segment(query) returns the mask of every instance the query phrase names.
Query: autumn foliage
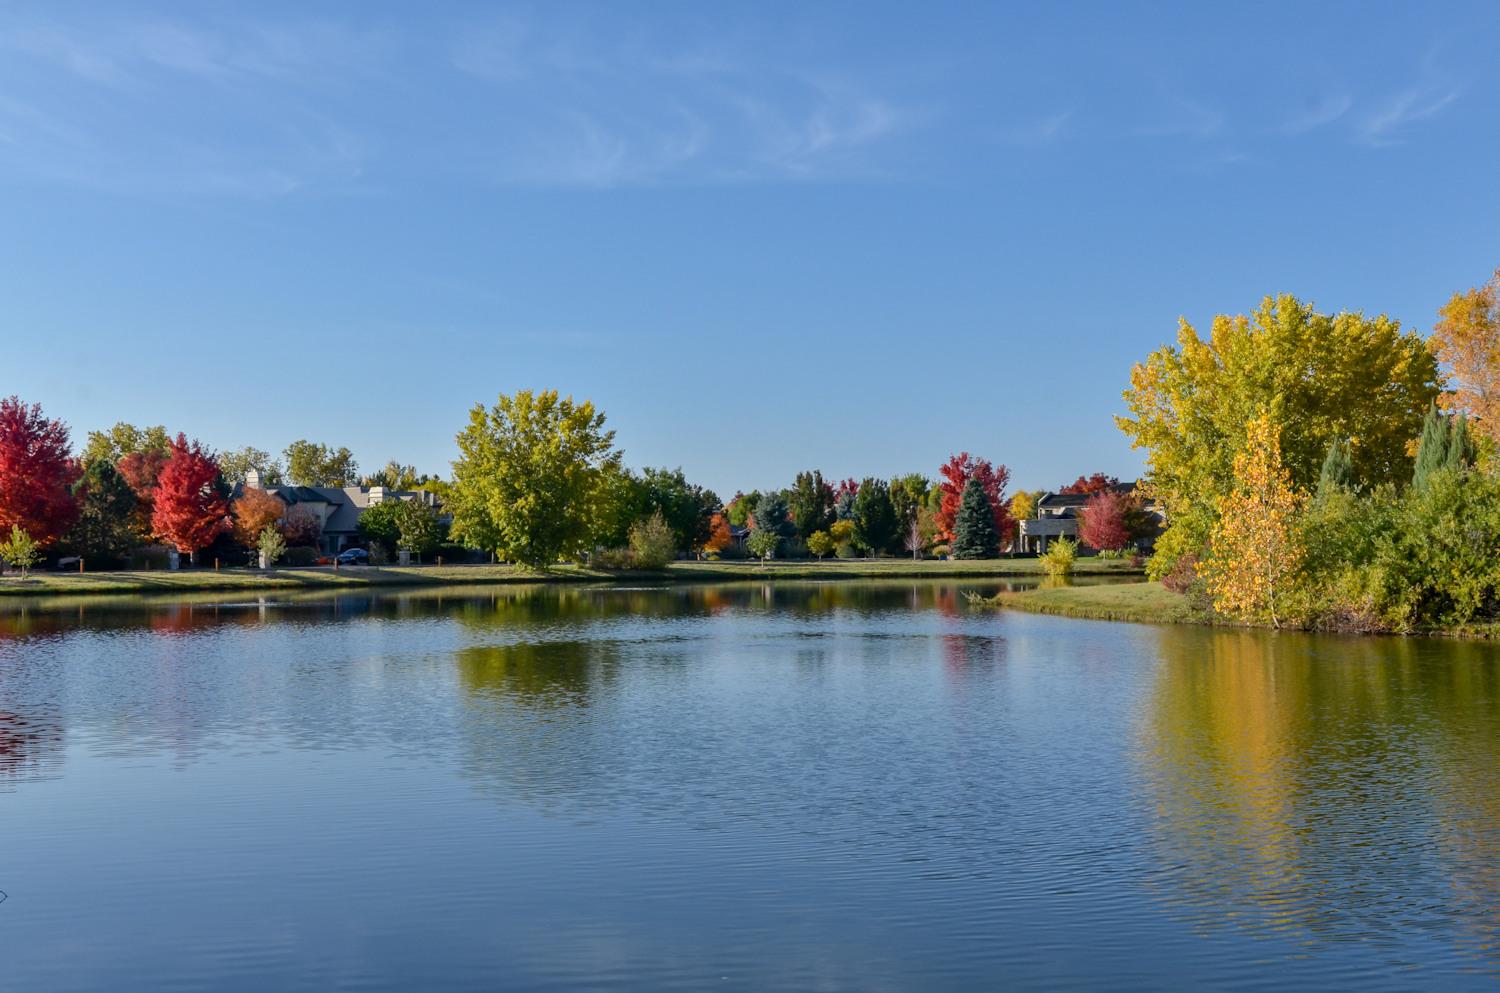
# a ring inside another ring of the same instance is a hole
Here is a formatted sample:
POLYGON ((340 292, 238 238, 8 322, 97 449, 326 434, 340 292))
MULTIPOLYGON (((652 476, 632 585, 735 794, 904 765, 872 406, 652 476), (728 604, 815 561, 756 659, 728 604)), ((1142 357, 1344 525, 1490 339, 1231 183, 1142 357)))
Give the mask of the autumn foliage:
POLYGON ((28 406, 14 396, 0 401, 0 533, 8 534, 17 526, 39 547, 46 547, 56 541, 76 519, 78 509, 71 488, 81 474, 71 455, 68 428, 60 421, 46 419, 39 405, 28 406))
POLYGON ((951 543, 956 537, 956 524, 965 487, 970 478, 978 479, 994 515, 996 532, 1002 547, 1012 539, 1014 529, 1004 491, 1009 479, 1009 469, 1003 465, 995 467, 987 460, 962 452, 951 457, 939 470, 942 480, 939 484, 941 502, 935 517, 940 542, 951 543))
POLYGON ((1439 360, 1450 367, 1452 392, 1448 395, 1451 405, 1471 415, 1479 431, 1492 439, 1500 440, 1500 270, 1482 287, 1455 294, 1441 309, 1429 344, 1439 360))
POLYGON ((1290 475, 1283 463, 1277 429, 1265 412, 1247 424, 1247 445, 1234 459, 1233 489, 1219 502, 1219 526, 1213 535, 1211 559, 1200 566, 1219 612, 1251 622, 1267 622, 1278 628, 1286 618, 1288 593, 1303 557, 1298 525, 1302 501, 1292 486, 1290 475))
POLYGON ((705 550, 716 553, 721 552, 733 545, 733 536, 728 522, 724 513, 717 512, 712 515, 709 529, 710 533, 708 540, 704 544, 705 550))
POLYGON ((159 477, 166 464, 170 451, 165 452, 154 449, 146 449, 122 456, 116 467, 119 474, 131 488, 137 499, 134 526, 143 537, 148 537, 153 533, 152 520, 155 494, 159 477))
POLYGON ((1095 473, 1090 476, 1081 476, 1071 484, 1062 488, 1059 492, 1063 494, 1092 494, 1113 489, 1120 485, 1118 478, 1100 473, 1095 473))
POLYGON ((264 530, 276 524, 286 513, 286 506, 279 498, 263 489, 246 487, 239 498, 233 500, 234 533, 236 541, 247 547, 256 547, 264 530))
POLYGON ((172 443, 169 457, 157 480, 152 513, 152 526, 155 534, 182 552, 191 554, 205 547, 231 527, 228 502, 218 488, 219 470, 217 462, 195 441, 191 443, 180 433, 172 443))
POLYGON ((1131 538, 1134 519, 1140 516, 1139 502, 1133 496, 1114 489, 1105 489, 1094 493, 1085 504, 1080 514, 1079 535, 1085 544, 1099 550, 1116 550, 1124 548, 1131 538))

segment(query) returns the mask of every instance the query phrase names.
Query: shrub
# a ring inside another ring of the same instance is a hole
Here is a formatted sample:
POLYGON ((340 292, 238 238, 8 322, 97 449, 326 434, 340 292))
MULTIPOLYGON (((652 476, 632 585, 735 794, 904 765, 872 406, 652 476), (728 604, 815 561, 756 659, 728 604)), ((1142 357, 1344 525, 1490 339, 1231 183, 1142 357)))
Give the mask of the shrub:
POLYGON ((319 550, 311 546, 301 545, 287 548, 282 557, 283 564, 296 567, 302 567, 314 565, 320 556, 319 550))
POLYGON ((1072 574, 1077 552, 1077 542, 1062 536, 1048 545, 1047 549, 1040 557, 1048 577, 1059 578, 1072 574))
POLYGON ((636 568, 651 570, 663 569, 674 557, 677 544, 676 535, 658 510, 651 516, 632 525, 629 532, 631 558, 636 568))
POLYGON ((589 563, 592 567, 609 570, 625 570, 631 568, 633 563, 632 554, 628 548, 601 548, 592 552, 589 558, 589 563))
MULTIPOLYGON (((1165 588, 1174 593, 1185 594, 1198 581, 1197 556, 1187 554, 1177 557, 1168 570, 1160 576, 1160 581, 1165 588)), ((1151 563, 1156 563, 1154 556, 1151 563)))

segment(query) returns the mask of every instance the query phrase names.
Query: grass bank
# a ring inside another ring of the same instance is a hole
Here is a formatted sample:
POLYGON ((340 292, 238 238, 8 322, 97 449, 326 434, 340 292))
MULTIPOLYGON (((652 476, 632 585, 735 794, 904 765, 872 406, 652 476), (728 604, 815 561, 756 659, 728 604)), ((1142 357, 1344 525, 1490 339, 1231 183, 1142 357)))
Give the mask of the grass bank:
MULTIPOLYGON (((108 594, 168 594, 192 592, 359 589, 378 586, 403 587, 590 582, 702 582, 924 578, 962 578, 973 579, 1039 577, 1043 570, 1036 559, 946 560, 875 559, 792 562, 678 562, 659 572, 612 571, 564 565, 542 573, 505 565, 486 565, 285 568, 263 572, 245 569, 77 573, 35 573, 27 579, 0 576, 0 596, 34 596, 108 594)), ((1076 574, 1096 576, 1141 574, 1126 561, 1089 559, 1079 561, 1076 574)))
POLYGON ((1212 615, 1192 607, 1185 596, 1169 591, 1158 582, 1143 582, 1077 587, 1050 587, 1014 592, 1002 592, 991 598, 978 599, 974 602, 998 607, 1073 618, 1144 623, 1199 624, 1216 623, 1212 615))

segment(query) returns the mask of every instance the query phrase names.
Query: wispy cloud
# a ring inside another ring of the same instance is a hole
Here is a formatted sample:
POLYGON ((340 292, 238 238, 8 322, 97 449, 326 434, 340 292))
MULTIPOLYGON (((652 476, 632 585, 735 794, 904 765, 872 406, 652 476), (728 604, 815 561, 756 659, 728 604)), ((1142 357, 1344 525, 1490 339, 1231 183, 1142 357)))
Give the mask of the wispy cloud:
POLYGON ((1006 144, 1022 147, 1039 147, 1053 144, 1063 138, 1075 116, 1075 112, 1070 109, 1045 116, 1023 124, 1002 128, 998 136, 1000 141, 1006 144))
POLYGON ((1428 83, 1421 83, 1402 90, 1388 98, 1380 107, 1360 122, 1357 133, 1364 142, 1378 147, 1398 144, 1403 140, 1402 132, 1412 124, 1434 117, 1458 100, 1462 91, 1460 87, 1428 83))
POLYGON ((1330 125, 1343 118, 1353 108, 1353 98, 1346 92, 1330 92, 1310 101, 1284 122, 1279 130, 1285 135, 1300 135, 1330 125))
POLYGON ((874 154, 882 143, 920 124, 922 114, 854 78, 811 71, 720 40, 704 46, 659 43, 638 34, 616 41, 575 29, 545 29, 509 17, 464 29, 451 47, 451 65, 484 87, 484 96, 504 116, 511 134, 493 144, 489 156, 495 180, 603 187, 671 182, 710 183, 790 179, 809 180, 879 171, 874 154))

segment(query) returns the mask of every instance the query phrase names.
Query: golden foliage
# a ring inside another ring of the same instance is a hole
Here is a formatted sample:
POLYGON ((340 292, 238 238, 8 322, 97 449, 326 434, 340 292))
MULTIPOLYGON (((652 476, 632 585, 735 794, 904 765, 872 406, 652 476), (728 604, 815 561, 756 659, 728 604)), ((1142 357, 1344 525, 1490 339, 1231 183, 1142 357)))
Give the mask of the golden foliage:
POLYGON ((1290 589, 1304 556, 1297 524, 1302 502, 1282 461, 1278 432, 1268 413, 1263 411, 1246 425, 1247 444, 1234 458, 1232 490, 1219 501, 1219 519, 1212 536, 1210 558, 1201 566, 1217 611, 1242 620, 1279 626, 1286 617, 1290 589))

